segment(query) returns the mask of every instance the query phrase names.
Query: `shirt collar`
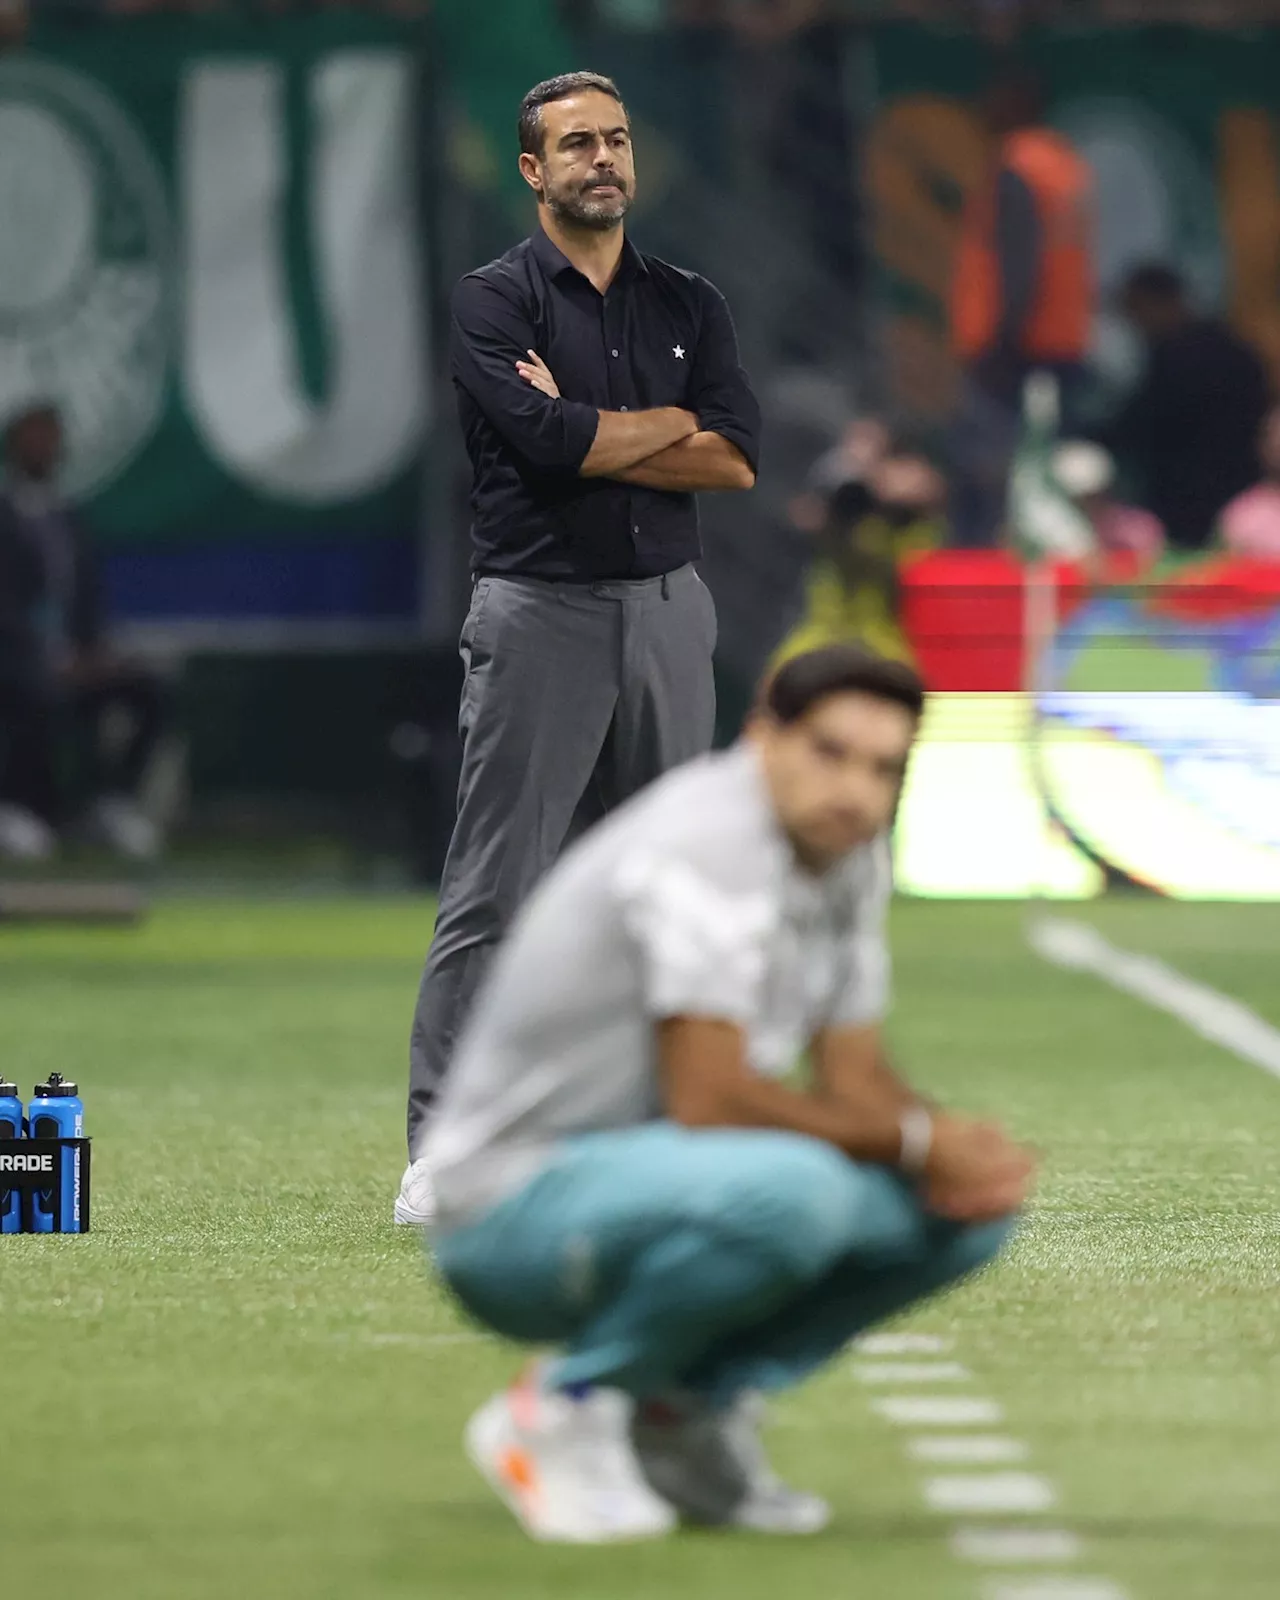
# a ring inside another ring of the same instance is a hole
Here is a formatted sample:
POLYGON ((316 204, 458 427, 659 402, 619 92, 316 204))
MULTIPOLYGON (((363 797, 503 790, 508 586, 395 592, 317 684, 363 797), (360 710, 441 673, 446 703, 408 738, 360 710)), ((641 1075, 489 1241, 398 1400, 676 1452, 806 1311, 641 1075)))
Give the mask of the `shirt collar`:
MULTIPOLYGON (((578 271, 540 226, 531 237, 531 249, 549 279, 554 279, 567 272, 577 273, 578 271)), ((649 268, 642 254, 628 238, 624 237, 622 256, 615 282, 621 282, 632 276, 648 276, 649 268)))

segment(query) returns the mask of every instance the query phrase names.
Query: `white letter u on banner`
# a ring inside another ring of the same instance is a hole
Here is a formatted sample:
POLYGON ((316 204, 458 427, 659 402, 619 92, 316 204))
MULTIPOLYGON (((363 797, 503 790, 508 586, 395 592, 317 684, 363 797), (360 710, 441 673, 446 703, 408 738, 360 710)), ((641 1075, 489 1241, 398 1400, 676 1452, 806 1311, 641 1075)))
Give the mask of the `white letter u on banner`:
POLYGON ((310 85, 309 240, 321 309, 327 323, 330 379, 326 399, 317 405, 302 389, 284 254, 283 77, 278 67, 266 62, 201 63, 185 84, 181 144, 185 214, 185 385, 189 410, 210 452, 228 470, 263 495, 311 505, 341 501, 374 491, 406 465, 425 428, 427 353, 411 179, 410 63, 395 51, 355 51, 333 54, 316 69, 310 85))

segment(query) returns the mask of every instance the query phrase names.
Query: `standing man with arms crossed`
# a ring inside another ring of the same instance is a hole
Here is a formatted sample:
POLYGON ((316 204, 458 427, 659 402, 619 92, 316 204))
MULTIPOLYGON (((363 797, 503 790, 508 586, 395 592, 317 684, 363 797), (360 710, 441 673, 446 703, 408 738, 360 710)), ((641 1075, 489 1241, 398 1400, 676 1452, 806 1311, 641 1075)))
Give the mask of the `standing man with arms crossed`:
POLYGON ((815 1533, 829 1515, 822 1501, 783 1487, 767 1468, 756 1432, 755 1391, 791 1387, 831 1361, 854 1335, 965 1276, 1000 1250, 1030 1178, 1031 1161, 996 1128, 927 1106, 886 1065, 880 1030, 889 992, 884 922, 890 887, 888 833, 923 703, 912 669, 840 644, 793 658, 773 675, 743 743, 666 776, 575 845, 529 900, 501 952, 461 1044, 427 1146, 439 1197, 435 1259, 466 1307, 500 1335, 561 1351, 476 1412, 466 1432, 469 1455, 534 1538, 589 1543, 666 1534, 676 1517, 776 1533, 815 1533), (804 1089, 784 1081, 806 1047, 812 1071, 804 1089))
POLYGON ((577 72, 538 85, 525 97, 520 114, 520 171, 539 201, 534 236, 459 282, 453 300, 452 370, 473 476, 474 592, 460 641, 466 670, 460 713, 464 750, 457 820, 445 866, 435 933, 421 986, 412 1032, 408 1124, 410 1158, 394 1213, 399 1223, 429 1223, 434 1210, 430 1172, 420 1148, 458 1033, 492 954, 520 903, 573 835, 659 775, 710 748, 714 719, 715 606, 691 564, 701 555, 695 492, 752 488, 757 464, 760 411, 739 363, 734 327, 724 299, 706 279, 640 253, 625 237, 623 223, 635 195, 635 173, 628 117, 611 80, 577 72))

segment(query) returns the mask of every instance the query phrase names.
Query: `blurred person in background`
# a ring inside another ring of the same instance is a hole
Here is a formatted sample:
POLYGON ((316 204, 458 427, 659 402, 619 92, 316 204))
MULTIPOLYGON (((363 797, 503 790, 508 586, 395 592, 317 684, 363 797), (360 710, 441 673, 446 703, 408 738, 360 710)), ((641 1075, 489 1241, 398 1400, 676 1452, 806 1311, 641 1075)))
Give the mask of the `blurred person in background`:
POLYGON ((62 419, 52 404, 27 407, 10 421, 4 433, 4 478, 0 493, 0 852, 38 860, 53 853, 58 832, 69 822, 63 771, 68 744, 74 746, 86 768, 89 834, 127 858, 149 859, 159 851, 159 834, 137 804, 137 793, 164 726, 164 699, 160 683, 148 670, 111 650, 97 569, 87 532, 57 486, 63 451, 62 419))
POLYGON ((840 447, 819 462, 813 476, 829 485, 820 497, 815 489, 792 509, 809 518, 813 499, 822 507, 815 523, 809 524, 817 546, 807 577, 804 615, 773 656, 774 666, 808 650, 835 643, 858 643, 884 658, 915 664, 912 650, 900 623, 900 571, 913 559, 947 543, 946 484, 927 456, 905 443, 896 444, 883 424, 868 418, 850 428, 840 447), (832 482, 831 475, 843 469, 848 475, 832 482))
POLYGON ((1270 380, 1259 354, 1220 319, 1199 313, 1191 304, 1183 279, 1170 267, 1154 263, 1134 270, 1121 293, 1123 312, 1147 345, 1144 375, 1115 420, 1097 432, 1100 441, 1142 480, 1143 502, 1162 522, 1173 549, 1200 550, 1209 545, 1224 507, 1258 480, 1257 441, 1272 400, 1270 380))
POLYGON ((1031 371, 1050 370, 1057 378, 1068 416, 1083 382, 1095 293, 1093 249, 1093 186, 1090 168, 1062 134, 1044 125, 1044 94, 1038 79, 1019 69, 996 78, 985 96, 982 113, 993 144, 990 171, 968 199, 962 223, 951 297, 952 341, 963 379, 952 444, 952 512, 958 545, 983 548, 997 542, 1005 515, 1009 467, 1017 442, 1024 384, 1031 371))
POLYGON ((1117 470, 1113 458, 1102 446, 1086 440, 1071 440, 1056 447, 1050 467, 1054 481, 1088 520, 1099 554, 1126 556, 1142 570, 1158 562, 1165 551, 1165 532, 1158 518, 1148 510, 1125 503, 1113 494, 1117 470))
POLYGON ((596 73, 573 73, 539 84, 526 95, 519 115, 520 171, 538 203, 538 227, 530 239, 460 281, 453 296, 452 373, 472 470, 473 601, 460 639, 466 668, 460 715, 464 751, 456 823, 445 863, 435 932, 423 977, 411 1035, 407 1166, 394 1212, 402 1225, 429 1224, 434 1210, 430 1167, 421 1143, 475 991, 518 906, 572 837, 665 771, 709 749, 714 731, 715 605, 693 566, 701 552, 696 492, 754 486, 761 413, 739 360, 735 330, 724 298, 706 279, 636 250, 623 228, 637 188, 630 125, 616 85, 596 73))
POLYGON ((27 0, 0 0, 0 54, 19 47, 25 43, 29 27, 29 12, 27 0))
POLYGON ((886 920, 892 887, 888 834, 923 708, 923 689, 912 670, 846 645, 798 656, 769 678, 743 740, 658 781, 565 854, 524 908, 471 1017, 427 1144, 440 1195, 435 1259, 464 1306, 493 1332, 528 1345, 558 1348, 476 1412, 465 1433, 470 1458, 532 1536, 548 1542, 599 1543, 667 1535, 678 1519, 778 1535, 813 1535, 830 1520, 825 1501, 780 1482, 763 1455, 759 1394, 797 1386, 836 1361, 857 1334, 965 1278, 1000 1253, 1032 1177, 1032 1160, 997 1127, 930 1106, 889 1066, 881 1029, 890 994, 886 920), (809 1081, 793 1084, 792 1069, 807 1052, 809 1081))
POLYGON ((1260 432, 1259 453, 1263 473, 1262 480, 1230 502, 1223 511, 1218 530, 1221 544, 1230 554, 1255 559, 1280 562, 1280 407, 1269 413, 1260 432))
POLYGON ((817 533, 825 513, 825 500, 831 492, 849 482, 864 481, 887 454, 893 441, 889 427, 878 416, 858 416, 847 424, 837 442, 817 459, 807 473, 803 493, 791 503, 792 522, 804 532, 817 533))

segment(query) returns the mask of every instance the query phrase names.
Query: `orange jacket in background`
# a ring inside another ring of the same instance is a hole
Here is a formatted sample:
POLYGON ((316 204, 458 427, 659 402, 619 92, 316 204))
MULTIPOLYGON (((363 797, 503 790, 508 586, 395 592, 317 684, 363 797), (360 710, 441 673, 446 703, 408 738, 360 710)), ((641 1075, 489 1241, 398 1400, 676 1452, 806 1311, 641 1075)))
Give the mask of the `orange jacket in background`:
POLYGON ((1000 147, 998 167, 971 197, 964 216, 952 293, 952 330, 954 351, 962 360, 971 361, 993 350, 1003 318, 1001 274, 996 237, 998 177, 1001 172, 1011 172, 1023 181, 1033 197, 1040 226, 1041 251, 1036 291, 1016 348, 1029 361, 1078 361, 1084 354, 1088 343, 1095 290, 1092 247, 1091 174, 1087 165, 1062 136, 1046 128, 1028 128, 1009 136, 1000 147))

